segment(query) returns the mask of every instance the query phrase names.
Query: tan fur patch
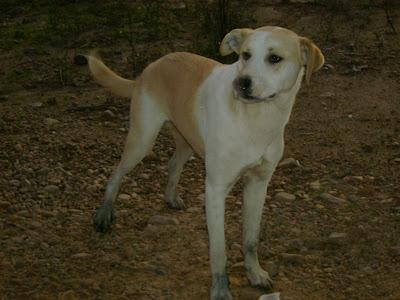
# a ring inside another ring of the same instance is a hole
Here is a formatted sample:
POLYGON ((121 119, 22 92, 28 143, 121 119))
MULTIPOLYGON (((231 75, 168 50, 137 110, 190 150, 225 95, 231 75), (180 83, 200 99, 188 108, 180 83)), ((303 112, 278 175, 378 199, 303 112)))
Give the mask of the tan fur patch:
POLYGON ((200 136, 200 132, 195 120, 195 96, 199 87, 214 68, 220 64, 219 62, 193 54, 182 52, 175 52, 167 55, 149 65, 144 71, 141 77, 143 83, 142 87, 146 89, 160 104, 169 118, 173 123, 177 129, 187 140, 197 153, 203 153, 204 149, 203 141, 200 136))

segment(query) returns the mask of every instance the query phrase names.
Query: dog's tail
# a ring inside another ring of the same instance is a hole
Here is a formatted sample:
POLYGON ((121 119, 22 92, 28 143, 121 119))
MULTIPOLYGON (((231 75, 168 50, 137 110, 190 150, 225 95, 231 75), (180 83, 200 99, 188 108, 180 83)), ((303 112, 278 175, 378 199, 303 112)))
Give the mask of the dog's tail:
POLYGON ((119 96, 131 98, 135 85, 135 81, 122 78, 106 66, 100 59, 96 57, 95 53, 92 53, 86 56, 88 63, 89 68, 93 76, 97 83, 98 83, 115 94, 119 96))

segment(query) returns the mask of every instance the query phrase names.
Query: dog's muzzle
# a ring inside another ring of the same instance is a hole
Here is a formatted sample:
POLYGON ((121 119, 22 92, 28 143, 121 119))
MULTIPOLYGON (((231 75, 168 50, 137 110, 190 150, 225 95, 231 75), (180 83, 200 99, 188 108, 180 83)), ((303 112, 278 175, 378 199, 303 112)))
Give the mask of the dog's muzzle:
POLYGON ((273 93, 266 97, 261 98, 256 96, 252 95, 252 83, 251 78, 247 76, 242 76, 244 77, 239 77, 235 79, 233 83, 234 91, 235 98, 242 101, 246 103, 257 103, 273 99, 277 94, 278 93, 273 93))

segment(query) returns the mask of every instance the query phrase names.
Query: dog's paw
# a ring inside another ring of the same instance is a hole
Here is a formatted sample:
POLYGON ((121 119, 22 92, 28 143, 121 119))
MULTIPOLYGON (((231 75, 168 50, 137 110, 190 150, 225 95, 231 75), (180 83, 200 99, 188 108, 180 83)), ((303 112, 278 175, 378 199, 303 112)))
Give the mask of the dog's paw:
POLYGON ((166 202, 168 207, 172 209, 181 210, 185 209, 186 207, 184 201, 178 196, 177 196, 172 200, 167 200, 166 202))
POLYGON ((103 232, 103 233, 109 230, 113 222, 114 222, 115 218, 112 207, 105 206, 101 206, 96 212, 94 219, 94 226, 95 230, 99 232, 103 232))
POLYGON ((210 293, 210 299, 213 300, 232 300, 232 296, 229 290, 229 286, 228 277, 225 275, 217 275, 213 280, 213 281, 210 293))
POLYGON ((247 270, 247 272, 246 273, 251 285, 264 288, 268 290, 272 290, 273 284, 272 280, 267 272, 260 267, 255 270, 247 270))

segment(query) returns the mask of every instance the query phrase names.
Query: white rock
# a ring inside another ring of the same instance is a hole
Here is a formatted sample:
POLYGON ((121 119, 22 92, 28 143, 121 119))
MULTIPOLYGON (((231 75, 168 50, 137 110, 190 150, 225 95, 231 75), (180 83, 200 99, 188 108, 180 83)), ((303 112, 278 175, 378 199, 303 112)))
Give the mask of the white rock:
POLYGON ((321 189, 321 185, 319 181, 320 180, 315 180, 317 181, 314 181, 309 184, 311 189, 317 191, 321 189))
POLYGON ((60 122, 59 120, 52 118, 46 118, 45 121, 46 125, 51 126, 53 126, 59 124, 60 122))
POLYGON ((102 113, 103 117, 107 118, 108 119, 112 119, 116 118, 116 116, 111 110, 107 110, 102 113))
POLYGON ((275 293, 262 295, 258 300, 280 300, 280 293, 278 292, 275 293))
POLYGON ((41 102, 35 102, 30 105, 33 107, 37 107, 38 108, 43 106, 43 103, 41 102))
POLYGON ((347 203, 347 201, 341 198, 336 197, 328 193, 323 193, 319 196, 324 200, 334 204, 343 204, 347 203))
POLYGON ((47 193, 51 194, 55 194, 55 193, 59 192, 59 187, 55 185, 47 185, 44 189, 47 193))
POLYGON ((298 160, 297 160, 293 158, 287 158, 283 160, 279 163, 278 167, 301 167, 301 165, 298 160))
POLYGON ((127 200, 131 199, 131 196, 129 194, 125 194, 123 193, 119 195, 118 198, 123 201, 127 201, 127 200))
POLYGON ((83 259, 91 257, 91 254, 87 253, 76 253, 78 254, 74 254, 72 257, 72 258, 83 259))
POLYGON ((348 235, 345 233, 334 232, 330 234, 328 238, 329 242, 331 242, 333 244, 343 244, 346 240, 348 235))

